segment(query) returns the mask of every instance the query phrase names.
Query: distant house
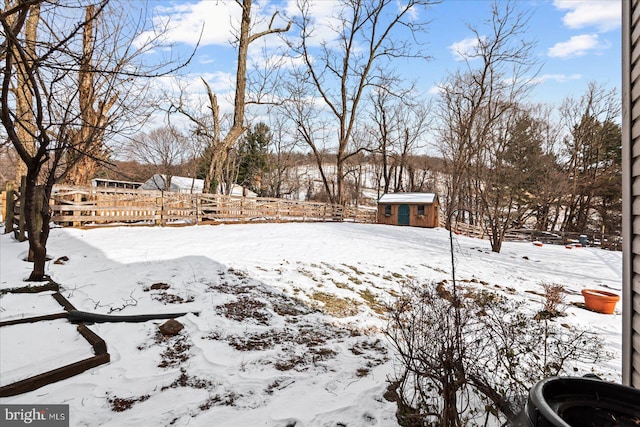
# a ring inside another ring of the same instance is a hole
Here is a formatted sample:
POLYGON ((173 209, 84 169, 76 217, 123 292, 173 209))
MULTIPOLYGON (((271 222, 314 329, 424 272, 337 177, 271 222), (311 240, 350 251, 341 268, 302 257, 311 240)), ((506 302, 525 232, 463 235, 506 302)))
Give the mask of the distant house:
POLYGON ((167 177, 163 174, 155 174, 139 188, 145 190, 157 190, 184 193, 202 193, 203 185, 204 180, 188 177, 172 176, 171 179, 170 188, 167 188, 167 177))
POLYGON ((439 226, 439 201, 437 195, 433 193, 390 193, 382 195, 378 201, 377 222, 381 224, 414 226, 419 227, 434 228, 439 226))
POLYGON ((127 189, 136 189, 140 187, 143 183, 139 182, 127 181, 106 179, 102 178, 95 178, 91 181, 93 187, 120 188, 127 189))
MULTIPOLYGON (((171 181, 170 188, 166 190, 166 177, 162 174, 155 174, 140 187, 140 189, 147 190, 158 190, 182 193, 203 193, 204 180, 188 177, 172 176, 171 181)), ((236 196, 257 197, 256 193, 241 186, 234 183, 230 195, 236 196)))

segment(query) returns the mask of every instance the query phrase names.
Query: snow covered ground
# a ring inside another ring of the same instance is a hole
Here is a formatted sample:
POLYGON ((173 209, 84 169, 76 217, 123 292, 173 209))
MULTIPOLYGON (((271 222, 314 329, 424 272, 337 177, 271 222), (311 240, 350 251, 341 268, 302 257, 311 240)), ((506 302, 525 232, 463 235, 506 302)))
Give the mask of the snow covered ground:
MULTIPOLYGON (((62 292, 79 310, 116 315, 156 313, 191 312, 178 319, 186 327, 178 336, 166 338, 157 332, 162 320, 139 323, 104 323, 89 326, 106 341, 112 361, 77 376, 22 395, 0 399, 4 404, 70 404, 71 426, 352 426, 395 426, 395 404, 385 401, 386 379, 394 370, 393 355, 381 331, 385 326, 380 304, 390 301, 409 280, 422 284, 451 278, 448 232, 444 230, 343 223, 300 224, 296 223, 174 227, 126 227, 85 230, 56 228, 50 232, 48 274, 63 287, 62 292), (69 258, 60 264, 52 262, 61 257, 69 258)), ((536 247, 530 243, 504 243, 502 254, 491 253, 488 241, 455 236, 456 277, 469 286, 483 287, 528 301, 532 312, 542 309, 542 283, 564 284, 569 293, 567 302, 582 302, 581 288, 595 288, 621 293, 622 254, 593 248, 536 247)), ((60 361, 62 365, 88 356, 92 351, 63 319, 49 322, 0 328, 0 386, 37 373, 60 361)), ((603 315, 569 305, 563 322, 599 332, 613 359, 588 368, 609 381, 621 382, 621 319, 619 302, 615 315, 603 315)), ((3 234, 0 240, 0 288, 22 287, 32 265, 24 261, 29 246, 3 234)), ((48 293, 32 295, 4 294, 0 299, 0 321, 63 311, 48 293)))

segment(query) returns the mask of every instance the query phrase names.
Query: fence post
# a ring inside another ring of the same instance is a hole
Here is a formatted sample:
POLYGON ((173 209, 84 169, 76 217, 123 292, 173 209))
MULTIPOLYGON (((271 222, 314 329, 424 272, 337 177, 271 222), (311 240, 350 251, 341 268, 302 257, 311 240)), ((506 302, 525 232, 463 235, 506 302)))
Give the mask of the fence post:
POLYGON ((3 208, 5 211, 4 220, 5 218, 5 234, 12 232, 14 228, 14 210, 15 192, 16 194, 15 186, 15 182, 9 181, 6 185, 6 190, 5 194, 6 200, 3 204, 3 208))
POLYGON ((164 226, 166 223, 166 218, 165 220, 166 215, 165 206, 165 197, 164 195, 165 191, 163 190, 161 190, 161 226, 164 226))
POLYGON ((21 242, 27 240, 26 233, 26 205, 25 201, 26 197, 26 176, 21 176, 21 182, 19 198, 19 206, 18 229, 16 235, 17 240, 21 242))
POLYGON ((200 198, 200 194, 195 194, 194 200, 195 204, 195 224, 198 225, 199 223, 199 217, 200 211, 199 207, 201 204, 200 202, 199 204, 200 198))
MULTIPOLYGON (((79 204, 82 202, 82 195, 78 192, 77 191, 74 195, 74 205, 79 204)), ((73 224, 73 227, 79 227, 82 225, 80 221, 74 220, 72 224, 73 224)), ((73 217, 77 217, 81 215, 81 211, 73 211, 73 217)))

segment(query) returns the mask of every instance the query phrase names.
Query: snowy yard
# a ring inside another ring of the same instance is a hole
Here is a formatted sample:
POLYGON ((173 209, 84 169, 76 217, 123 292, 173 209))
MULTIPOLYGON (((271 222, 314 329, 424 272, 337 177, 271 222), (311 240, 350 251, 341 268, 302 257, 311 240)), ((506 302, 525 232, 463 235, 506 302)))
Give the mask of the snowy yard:
MULTIPOLYGON (((0 399, 0 403, 70 404, 71 426, 295 426, 395 426, 395 404, 385 400, 386 378, 394 371, 394 356, 382 332, 386 324, 381 307, 396 296, 404 283, 435 283, 452 277, 447 230, 341 223, 200 226, 172 228, 127 227, 87 230, 55 228, 50 235, 48 274, 62 286, 61 293, 80 310, 115 315, 180 312, 191 312, 177 319, 186 326, 178 336, 166 338, 157 332, 162 320, 139 323, 103 323, 89 326, 106 341, 111 363, 22 395, 0 399), (60 264, 52 262, 61 257, 69 258, 60 264)), ((563 284, 568 291, 567 302, 582 302, 581 289, 596 288, 621 294, 622 254, 593 248, 538 247, 528 243, 505 243, 501 254, 491 253, 489 242, 455 236, 456 277, 463 286, 483 288, 528 301, 532 313, 542 309, 542 283, 563 284)), ((91 350, 63 319, 48 323, 0 327, 0 386, 51 368, 60 361, 67 363, 84 357, 91 350)), ((613 358, 599 366, 585 366, 581 376, 591 371, 610 381, 621 382, 621 319, 619 302, 615 315, 602 315, 569 304, 562 322, 599 333, 613 358)), ((2 234, 0 252, 1 289, 23 286, 32 266, 24 261, 29 246, 2 234)), ((6 294, 0 298, 0 321, 63 311, 48 293, 31 295, 6 294)))

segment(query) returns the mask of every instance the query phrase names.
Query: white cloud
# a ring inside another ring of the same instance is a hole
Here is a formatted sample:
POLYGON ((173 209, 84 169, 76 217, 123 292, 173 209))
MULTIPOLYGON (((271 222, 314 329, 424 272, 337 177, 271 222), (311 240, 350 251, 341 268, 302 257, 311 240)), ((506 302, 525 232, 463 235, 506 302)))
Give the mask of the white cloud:
POLYGON ((231 92, 235 90, 235 74, 230 73, 218 72, 214 72, 212 73, 198 73, 198 75, 194 77, 194 82, 197 86, 198 83, 202 88, 203 94, 205 90, 204 86, 201 81, 202 78, 208 83, 214 93, 220 93, 231 92))
POLYGON ((455 42, 451 45, 448 48, 453 55, 456 61, 463 61, 468 59, 476 54, 479 43, 479 40, 474 37, 472 38, 467 38, 457 42, 455 42))
POLYGON ((568 28, 577 29, 591 26, 596 27, 599 31, 604 32, 616 29, 621 26, 621 1, 611 0, 555 0, 554 4, 557 9, 569 11, 563 16, 563 22, 568 28))
MULTIPOLYGON (((419 11, 416 5, 412 5, 407 11, 407 16, 409 20, 410 21, 414 22, 418 20, 419 16, 419 11)), ((404 2, 396 1, 397 5, 398 11, 402 11, 406 8, 407 4, 403 3, 404 2)))
POLYGON ((582 79, 582 75, 577 73, 568 75, 564 74, 544 74, 536 77, 531 80, 531 83, 537 84, 542 83, 549 81, 554 81, 558 83, 565 83, 569 81, 582 79))
MULTIPOLYGON (((215 45, 228 46, 229 42, 235 39, 234 35, 238 30, 241 17, 241 7, 234 2, 230 1, 217 1, 201 0, 195 3, 186 3, 176 2, 169 6, 157 6, 153 11, 155 15, 153 22, 155 32, 164 31, 163 40, 168 43, 183 43, 194 47, 200 38, 200 46, 215 45)), ((273 5, 266 1, 259 1, 253 5, 252 12, 253 31, 258 32, 266 29, 272 15, 275 11, 273 5)), ((285 26, 287 21, 283 18, 274 22, 276 26, 285 26)), ((142 35, 141 39, 147 39, 154 33, 150 31, 142 35)))
POLYGON ((434 85, 436 86, 432 86, 428 89, 427 93, 431 95, 440 95, 442 92, 443 94, 444 89, 443 87, 439 85, 434 85))
MULTIPOLYGON (((311 27, 313 28, 309 38, 306 41, 309 46, 316 47, 320 46, 324 43, 330 45, 335 44, 339 34, 335 31, 340 27, 342 18, 347 18, 342 14, 347 12, 342 7, 340 2, 333 0, 309 2, 308 6, 308 14, 313 20, 311 27)), ((290 18, 295 19, 300 17, 300 12, 297 0, 288 0, 284 9, 286 16, 290 18)), ((297 35, 289 34, 291 38, 295 39, 297 35)))
POLYGON ((582 34, 584 35, 572 36, 567 42, 560 42, 548 49, 548 56, 559 58, 567 58, 583 56, 591 52, 597 52, 602 50, 608 48, 610 44, 599 40, 598 34, 582 34))
POLYGON ((204 65, 211 64, 216 62, 216 60, 208 55, 200 55, 198 59, 198 61, 199 63, 204 65))
POLYGON ((154 20, 154 26, 156 30, 163 28, 167 29, 166 38, 168 42, 183 43, 194 46, 202 33, 201 45, 216 45, 227 44, 231 39, 233 30, 232 25, 238 22, 241 16, 241 9, 233 2, 219 2, 201 1, 197 3, 184 4, 178 3, 170 7, 159 7, 154 10, 157 15, 154 20))

